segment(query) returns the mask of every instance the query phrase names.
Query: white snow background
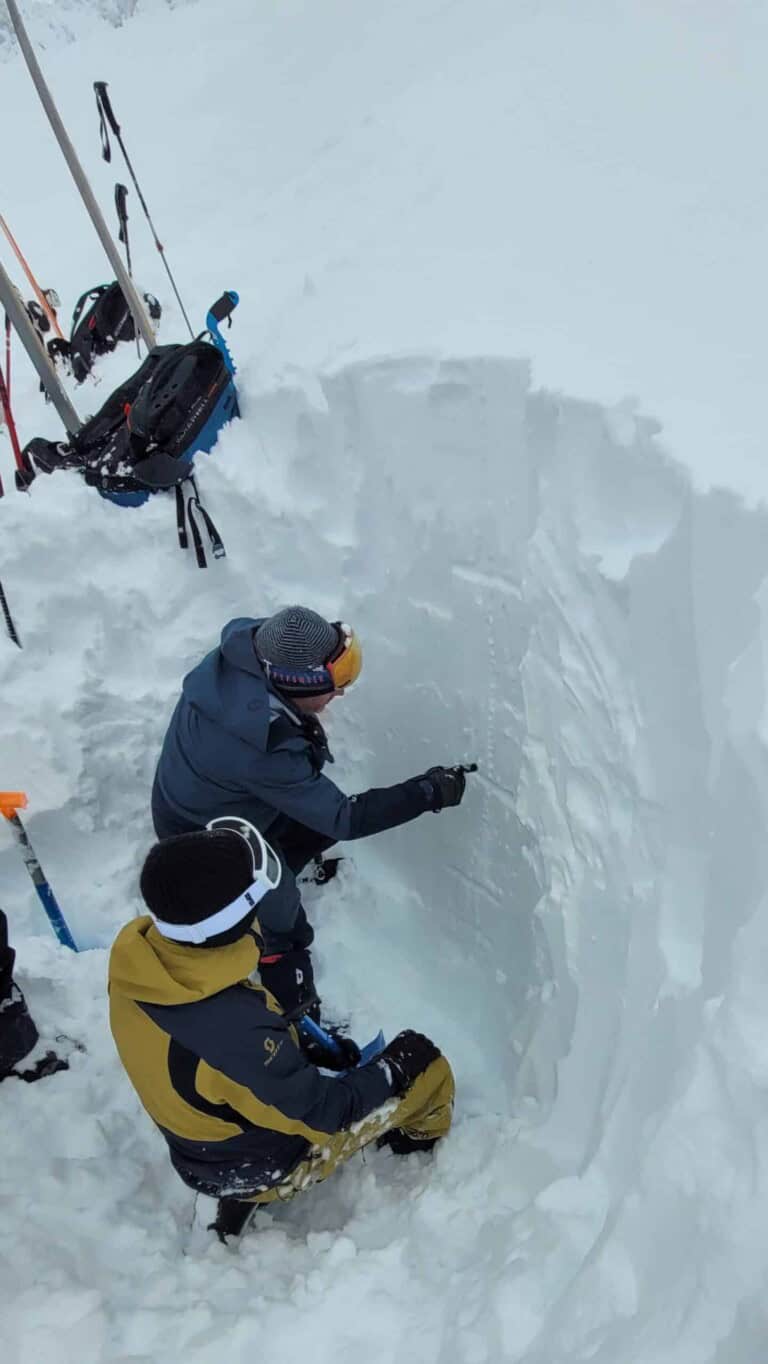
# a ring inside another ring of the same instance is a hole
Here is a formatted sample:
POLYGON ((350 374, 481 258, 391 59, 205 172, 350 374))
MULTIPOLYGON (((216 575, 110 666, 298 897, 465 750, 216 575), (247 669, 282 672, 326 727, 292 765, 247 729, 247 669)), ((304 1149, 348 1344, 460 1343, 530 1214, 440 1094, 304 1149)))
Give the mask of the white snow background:
MULTIPOLYGON (((3 1359, 13 1364, 294 1364, 508 1364, 758 1364, 765 1356, 767 1152, 765 630, 768 528, 764 497, 766 7, 748 2, 417 0, 160 4, 95 5, 118 29, 79 5, 31 5, 30 31, 72 137, 107 213, 123 162, 101 163, 92 82, 103 78, 195 325, 225 286, 242 293, 230 335, 244 412, 199 468, 204 499, 224 535, 229 557, 202 573, 176 546, 173 500, 160 496, 138 511, 112 507, 72 475, 38 479, 29 498, 13 492, 8 441, 2 444, 1 577, 25 648, 0 639, 2 786, 29 792, 28 829, 84 953, 57 948, 7 832, 1 840, 2 897, 19 953, 18 978, 46 1035, 64 1031, 86 1044, 66 1072, 34 1086, 0 1086, 3 1359), (454 1132, 432 1159, 371 1152, 289 1207, 260 1213, 239 1246, 212 1241, 118 1065, 106 1024, 106 949, 120 923, 138 910, 137 869, 152 839, 147 798, 158 747, 181 678, 232 615, 266 612, 295 599, 355 622, 366 647, 363 680, 329 715, 340 783, 352 791, 463 758, 481 763, 462 808, 351 847, 339 881, 308 896, 324 998, 360 1035, 414 1025, 434 1035, 457 1070, 454 1132)), ((40 279, 72 306, 80 290, 110 277, 23 66, 6 41, 0 75, 1 205, 40 279)), ((183 325, 131 190, 130 228, 139 277, 165 304, 160 340, 183 340, 183 325)), ((14 404, 22 438, 60 430, 18 345, 14 351, 14 404)), ((73 397, 82 414, 94 411, 137 361, 123 345, 73 397)))

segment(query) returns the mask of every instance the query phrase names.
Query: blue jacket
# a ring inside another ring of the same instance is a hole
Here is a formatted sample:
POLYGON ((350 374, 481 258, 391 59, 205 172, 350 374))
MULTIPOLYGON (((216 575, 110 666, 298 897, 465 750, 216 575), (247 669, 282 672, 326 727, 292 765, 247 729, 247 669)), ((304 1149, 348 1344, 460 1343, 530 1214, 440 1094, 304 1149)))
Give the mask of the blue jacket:
POLYGON ((268 836, 271 825, 283 815, 335 841, 361 838, 404 823, 432 808, 432 785, 416 777, 392 787, 348 797, 322 772, 326 762, 333 761, 322 726, 315 717, 301 714, 270 686, 253 646, 253 634, 260 620, 241 617, 226 624, 219 644, 186 676, 162 748, 153 786, 152 811, 156 830, 160 838, 201 828, 216 815, 235 814, 247 819, 268 836))

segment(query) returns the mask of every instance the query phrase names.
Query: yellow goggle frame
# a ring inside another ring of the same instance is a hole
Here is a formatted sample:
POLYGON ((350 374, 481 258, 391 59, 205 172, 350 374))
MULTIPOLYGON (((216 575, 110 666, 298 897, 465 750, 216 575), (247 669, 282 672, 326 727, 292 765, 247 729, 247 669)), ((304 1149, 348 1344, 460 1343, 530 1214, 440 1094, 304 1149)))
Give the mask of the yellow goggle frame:
POLYGON ((342 642, 338 651, 325 665, 337 690, 342 690, 351 685, 358 679, 362 669, 362 647, 352 628, 341 622, 334 622, 340 633, 342 642))

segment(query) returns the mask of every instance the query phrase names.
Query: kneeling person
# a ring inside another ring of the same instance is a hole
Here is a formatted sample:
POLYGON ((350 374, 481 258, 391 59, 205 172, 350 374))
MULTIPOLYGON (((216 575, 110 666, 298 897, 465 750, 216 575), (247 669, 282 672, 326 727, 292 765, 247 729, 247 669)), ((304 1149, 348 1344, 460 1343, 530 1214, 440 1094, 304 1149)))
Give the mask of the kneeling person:
POLYGON ((376 1060, 334 1078, 324 1074, 303 1054, 295 1026, 285 1017, 273 995, 250 977, 258 968, 262 942, 257 914, 276 890, 267 870, 256 865, 250 841, 231 828, 180 835, 151 849, 142 873, 141 890, 150 914, 126 924, 113 945, 109 964, 110 1023, 120 1058, 144 1106, 167 1140, 174 1169, 189 1186, 224 1200, 263 1203, 286 1198, 331 1174, 336 1166, 371 1141, 383 1138, 397 1152, 429 1147, 449 1130, 454 1091, 451 1067, 430 1040, 414 1032, 401 1032, 376 1060))

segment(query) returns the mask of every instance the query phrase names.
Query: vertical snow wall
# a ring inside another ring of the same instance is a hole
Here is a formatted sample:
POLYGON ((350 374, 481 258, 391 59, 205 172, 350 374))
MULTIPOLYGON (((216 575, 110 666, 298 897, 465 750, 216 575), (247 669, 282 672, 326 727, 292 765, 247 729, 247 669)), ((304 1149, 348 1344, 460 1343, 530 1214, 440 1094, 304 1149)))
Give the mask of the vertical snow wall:
MULTIPOLYGON (((703 1205, 722 1230, 722 1245, 751 1240, 756 1212, 751 1113, 766 1072, 758 961, 766 946, 764 668, 761 628, 768 560, 768 519, 721 492, 694 496, 683 473, 662 454, 652 422, 531 389, 526 364, 504 360, 407 357, 361 363, 319 378, 298 374, 269 389, 245 375, 244 420, 229 429, 201 471, 205 500, 224 534, 229 557, 202 574, 175 546, 172 502, 160 497, 139 511, 113 508, 71 476, 38 479, 30 498, 5 497, 3 581, 26 648, 3 645, 0 669, 6 786, 26 786, 32 799, 29 827, 81 940, 104 943, 135 904, 135 867, 149 842, 148 789, 158 745, 182 673, 212 644, 223 621, 300 600, 353 621, 365 641, 365 679, 332 715, 339 780, 350 789, 395 780, 437 763, 476 758, 480 765, 462 809, 423 820, 352 850, 362 869, 396 879, 411 903, 407 951, 444 987, 446 1004, 484 1047, 492 1081, 483 1103, 524 1117, 561 1177, 599 1170, 606 1213, 658 1299, 669 1265, 633 1214, 629 1189, 653 1203, 657 1233, 690 1261, 703 1205)), ((14 921, 37 929, 39 914, 8 844, 1 858, 14 921)), ((709 1341, 730 1329, 730 1319, 707 1323, 709 1341)))

